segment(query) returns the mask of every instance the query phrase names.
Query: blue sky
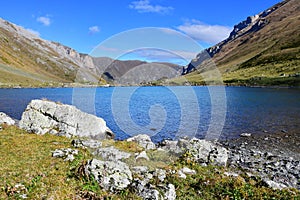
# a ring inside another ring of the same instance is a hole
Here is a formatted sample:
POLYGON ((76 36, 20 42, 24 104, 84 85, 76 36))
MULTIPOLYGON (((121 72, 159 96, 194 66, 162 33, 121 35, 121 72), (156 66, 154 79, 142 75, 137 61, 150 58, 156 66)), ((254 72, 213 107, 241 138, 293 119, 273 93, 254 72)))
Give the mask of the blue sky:
POLYGON ((159 27, 173 29, 191 37, 204 47, 210 46, 226 38, 235 24, 247 18, 247 16, 256 14, 281 1, 278 0, 244 0, 240 1, 230 0, 226 1, 222 0, 204 1, 200 0, 100 0, 71 1, 65 0, 9 0, 1 2, 0 13, 0 17, 39 34, 41 38, 61 43, 83 53, 89 53, 99 44, 112 36, 121 32, 136 28, 151 27, 159 27))

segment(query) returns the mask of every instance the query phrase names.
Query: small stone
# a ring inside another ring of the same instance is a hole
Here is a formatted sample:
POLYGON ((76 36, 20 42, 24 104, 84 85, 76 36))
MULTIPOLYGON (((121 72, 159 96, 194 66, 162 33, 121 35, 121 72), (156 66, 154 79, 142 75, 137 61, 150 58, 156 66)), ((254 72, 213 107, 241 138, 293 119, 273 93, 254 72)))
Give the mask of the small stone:
POLYGON ((147 150, 156 149, 156 146, 155 145, 151 140, 150 136, 149 136, 145 134, 139 134, 141 135, 137 135, 133 137, 127 139, 127 141, 131 142, 135 142, 147 150))
POLYGON ((177 153, 182 153, 182 149, 177 145, 178 143, 178 141, 167 140, 163 140, 159 145, 161 146, 159 147, 169 152, 173 152, 179 154, 177 153))
POLYGON ((144 159, 148 161, 150 160, 148 156, 147 155, 146 151, 143 151, 137 155, 135 159, 137 160, 140 159, 144 159))
POLYGON ((99 148, 103 145, 102 144, 100 141, 94 140, 92 139, 88 140, 74 139, 76 140, 72 140, 72 145, 76 148, 90 148, 94 149, 99 148))
POLYGON ((158 151, 165 152, 166 150, 162 148, 161 149, 160 147, 155 150, 158 151))
POLYGON ((27 199, 27 197, 28 199, 27 194, 22 194, 18 196, 22 199, 27 199))
POLYGON ((224 175, 230 177, 238 177, 239 175, 239 174, 232 172, 224 172, 224 175))
POLYGON ((153 177, 157 177, 162 183, 166 177, 166 171, 162 169, 156 169, 153 175, 155 176, 153 177))
POLYGON ((179 171, 182 171, 182 173, 190 175, 195 175, 196 173, 196 171, 188 168, 186 167, 183 168, 179 171))
POLYGON ((100 148, 96 150, 93 154, 94 155, 99 156, 105 160, 114 161, 125 159, 129 158, 131 155, 130 153, 124 152, 119 150, 112 146, 109 146, 111 147, 100 148))
POLYGON ((168 184, 168 187, 167 185, 166 190, 164 196, 164 200, 174 200, 176 199, 176 195, 175 186, 172 184, 168 184))
POLYGON ((15 120, 14 120, 10 117, 4 113, 2 112, 0 112, 0 124, 15 125, 15 120))
POLYGON ((251 137, 252 134, 250 133, 243 133, 239 135, 242 137, 251 137))
POLYGON ((178 172, 178 177, 181 178, 186 179, 187 176, 180 170, 178 172))
POLYGON ((281 190, 285 188, 287 188, 287 186, 281 183, 278 183, 274 181, 268 179, 264 179, 264 181, 268 186, 269 187, 274 189, 278 189, 281 190))
POLYGON ((139 193, 139 197, 140 196, 145 200, 158 200, 162 199, 160 197, 160 193, 155 189, 149 189, 145 188, 139 193))
POLYGON ((70 154, 71 155, 67 155, 67 157, 63 160, 66 161, 73 161, 75 159, 74 155, 70 154))
POLYGON ((148 171, 148 167, 146 166, 134 166, 136 167, 132 167, 132 169, 131 169, 133 173, 141 175, 147 173, 148 171))
POLYGON ((69 148, 64 148, 66 149, 56 149, 56 150, 52 152, 52 156, 55 157, 61 158, 65 158, 64 161, 73 161, 75 159, 74 155, 78 155, 78 150, 74 150, 69 148))

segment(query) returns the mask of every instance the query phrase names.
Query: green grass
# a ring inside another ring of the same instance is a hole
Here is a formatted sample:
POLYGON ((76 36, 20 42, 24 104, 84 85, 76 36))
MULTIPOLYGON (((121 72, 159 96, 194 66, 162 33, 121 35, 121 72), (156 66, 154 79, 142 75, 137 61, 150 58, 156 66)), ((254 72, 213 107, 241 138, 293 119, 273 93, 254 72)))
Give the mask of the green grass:
MULTIPOLYGON (((128 188, 115 194, 111 194, 101 189, 95 180, 91 177, 85 177, 82 167, 91 156, 87 149, 79 149, 79 154, 73 162, 64 162, 62 158, 53 158, 50 152, 58 148, 66 148, 71 147, 71 139, 46 134, 42 136, 28 133, 13 126, 4 126, 2 131, 0 131, 0 152, 2 156, 0 158, 0 199, 20 199, 19 195, 25 193, 29 199, 76 199, 84 197, 88 199, 140 199, 134 192, 135 188, 128 188), (23 184, 25 187, 21 189, 16 189, 16 184, 23 184)), ((169 169, 179 169, 185 166, 196 170, 197 175, 188 175, 186 179, 180 179, 177 174, 168 175, 166 182, 174 183, 178 199, 296 199, 300 199, 300 192, 294 189, 288 190, 275 190, 265 187, 259 179, 253 179, 244 175, 235 178, 224 176, 222 172, 230 170, 225 168, 212 166, 202 167, 188 159, 188 154, 176 161, 168 164, 164 163, 166 156, 150 150, 147 155, 152 159, 147 163, 134 163, 137 165, 143 164, 147 165, 154 161, 157 162, 156 167, 161 164, 160 168, 169 169)), ((103 142, 105 146, 113 145, 117 148, 124 151, 131 152, 141 151, 143 149, 136 144, 128 142, 107 140, 103 142)), ((156 183, 157 179, 152 182, 156 183)))

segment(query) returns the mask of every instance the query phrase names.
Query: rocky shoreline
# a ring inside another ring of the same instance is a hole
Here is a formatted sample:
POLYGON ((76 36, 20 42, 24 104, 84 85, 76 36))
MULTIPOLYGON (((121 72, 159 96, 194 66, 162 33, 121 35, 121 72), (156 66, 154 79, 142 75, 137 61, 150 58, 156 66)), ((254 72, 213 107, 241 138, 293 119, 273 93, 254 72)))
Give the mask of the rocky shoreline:
MULTIPOLYGON (((232 140, 219 142, 202 140, 194 138, 190 139, 180 139, 176 141, 165 140, 158 144, 154 144, 148 135, 137 135, 130 138, 125 142, 137 144, 138 148, 134 151, 124 151, 104 141, 112 138, 113 134, 103 119, 84 113, 72 106, 60 104, 43 100, 33 100, 28 106, 19 123, 19 127, 31 133, 42 134, 48 133, 61 136, 76 137, 72 142, 73 148, 65 149, 58 149, 52 152, 52 156, 62 158, 66 161, 72 162, 82 148, 89 150, 94 158, 87 161, 78 169, 83 177, 93 177, 102 189, 114 193, 129 188, 134 188, 135 193, 144 199, 176 199, 176 190, 174 185, 166 180, 172 175, 184 179, 188 176, 196 174, 196 171, 187 167, 171 168, 161 167, 161 163, 166 164, 172 157, 174 161, 180 159, 188 163, 196 163, 201 166, 222 166, 225 170, 222 175, 237 178, 243 176, 259 180, 266 187, 275 189, 294 188, 300 191, 300 138, 298 133, 288 133, 284 132, 276 134, 253 136, 249 134, 243 134, 240 138, 232 140), (154 159, 159 157, 159 163, 154 159)), ((0 131, 1 124, 14 125, 15 121, 3 113, 0 113, 0 131)))
POLYGON ((276 134, 269 134, 244 137, 241 137, 237 139, 228 141, 223 141, 222 145, 230 150, 228 166, 237 169, 242 169, 258 176, 264 179, 266 183, 275 188, 281 189, 287 187, 292 187, 300 190, 300 137, 299 133, 288 133, 284 131, 276 134))

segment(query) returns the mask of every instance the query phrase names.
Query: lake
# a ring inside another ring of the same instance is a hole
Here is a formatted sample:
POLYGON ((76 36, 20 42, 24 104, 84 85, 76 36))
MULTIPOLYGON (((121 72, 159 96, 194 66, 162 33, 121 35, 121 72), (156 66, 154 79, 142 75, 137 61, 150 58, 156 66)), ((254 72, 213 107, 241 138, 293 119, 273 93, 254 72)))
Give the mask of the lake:
POLYGON ((198 86, 194 87, 182 86, 176 87, 124 87, 92 88, 58 88, 36 89, 0 89, 0 111, 6 113, 16 119, 21 119, 21 116, 27 105, 33 99, 40 99, 44 98, 55 101, 67 104, 72 104, 84 111, 94 114, 105 119, 106 123, 116 135, 116 139, 124 139, 137 134, 144 133, 150 135, 155 142, 161 141, 163 139, 173 139, 185 136, 203 138, 215 137, 220 138, 234 138, 245 132, 255 134, 286 132, 299 132, 300 128, 300 89, 282 88, 258 88, 244 87, 198 86))

